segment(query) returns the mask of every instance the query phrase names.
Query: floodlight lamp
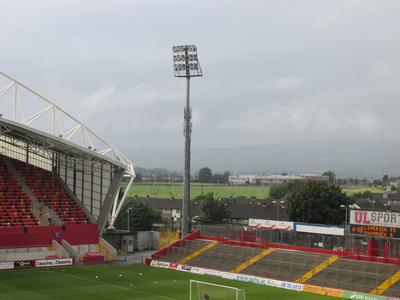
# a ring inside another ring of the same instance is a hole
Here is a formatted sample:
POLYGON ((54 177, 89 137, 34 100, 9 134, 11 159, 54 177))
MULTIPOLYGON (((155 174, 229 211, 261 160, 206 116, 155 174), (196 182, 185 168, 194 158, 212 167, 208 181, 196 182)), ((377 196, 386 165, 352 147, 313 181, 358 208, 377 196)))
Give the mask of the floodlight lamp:
POLYGON ((202 71, 198 61, 197 48, 195 45, 183 45, 179 46, 172 46, 173 53, 173 57, 174 69, 175 77, 184 77, 188 78, 193 77, 202 77, 202 71))

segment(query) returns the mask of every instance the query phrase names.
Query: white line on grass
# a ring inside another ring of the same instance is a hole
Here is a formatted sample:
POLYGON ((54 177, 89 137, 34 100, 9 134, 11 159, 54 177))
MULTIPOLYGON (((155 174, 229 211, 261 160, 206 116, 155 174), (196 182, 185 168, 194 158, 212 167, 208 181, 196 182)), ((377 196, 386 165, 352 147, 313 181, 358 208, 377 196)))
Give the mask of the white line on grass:
POLYGON ((104 285, 124 290, 131 291, 135 291, 146 295, 155 296, 159 298, 171 300, 176 300, 178 299, 152 293, 143 291, 144 290, 140 290, 133 288, 128 288, 117 285, 112 284, 99 280, 95 280, 84 277, 79 276, 75 275, 68 274, 56 272, 49 270, 50 272, 64 276, 77 279, 83 279, 89 282, 99 283, 99 282, 103 284, 104 285))

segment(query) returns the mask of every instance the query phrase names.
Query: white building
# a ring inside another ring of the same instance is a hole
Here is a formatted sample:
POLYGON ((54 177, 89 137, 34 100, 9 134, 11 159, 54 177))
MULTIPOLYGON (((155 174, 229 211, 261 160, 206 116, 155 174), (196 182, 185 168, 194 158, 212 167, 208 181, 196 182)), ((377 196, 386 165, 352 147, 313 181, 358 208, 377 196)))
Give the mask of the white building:
POLYGON ((296 180, 306 180, 311 181, 328 182, 330 177, 317 174, 301 174, 299 175, 261 175, 263 176, 255 175, 235 175, 229 176, 229 183, 235 185, 239 185, 250 184, 254 185, 258 184, 263 185, 274 185, 296 180))

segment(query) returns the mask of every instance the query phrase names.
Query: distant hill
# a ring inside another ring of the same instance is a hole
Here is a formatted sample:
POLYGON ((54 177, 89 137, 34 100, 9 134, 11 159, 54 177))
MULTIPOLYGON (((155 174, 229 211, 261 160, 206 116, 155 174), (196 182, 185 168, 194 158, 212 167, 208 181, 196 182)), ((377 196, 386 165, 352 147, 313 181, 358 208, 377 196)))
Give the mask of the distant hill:
MULTIPOLYGON (((226 170, 243 173, 279 173, 322 172, 326 170, 332 170, 340 177, 358 177, 375 178, 380 177, 384 174, 395 175, 400 175, 400 143, 388 142, 375 142, 355 140, 337 140, 333 141, 316 141, 304 143, 297 143, 262 145, 225 148, 192 149, 192 171, 194 172, 202 167, 207 166, 215 172, 222 172, 226 170)), ((183 149, 133 149, 126 151, 136 164, 148 168, 160 168, 180 172, 183 167, 183 149)))

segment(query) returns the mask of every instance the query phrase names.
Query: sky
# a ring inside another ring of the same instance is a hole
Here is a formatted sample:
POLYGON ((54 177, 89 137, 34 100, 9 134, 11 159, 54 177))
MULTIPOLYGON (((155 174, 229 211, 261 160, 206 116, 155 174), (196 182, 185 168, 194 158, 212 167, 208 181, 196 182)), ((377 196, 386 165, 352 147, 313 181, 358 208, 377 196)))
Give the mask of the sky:
POLYGON ((185 101, 185 79, 174 78, 172 64, 172 45, 196 44, 204 77, 192 79, 193 133, 192 148, 212 148, 343 139, 358 139, 370 141, 399 140, 400 82, 400 0, 324 0, 281 0, 277 1, 261 0, 203 0, 83 1, 41 1, 0 0, 0 28, 1 32, 0 69, 47 96, 64 109, 100 133, 123 151, 152 148, 183 148, 183 109, 185 101))

